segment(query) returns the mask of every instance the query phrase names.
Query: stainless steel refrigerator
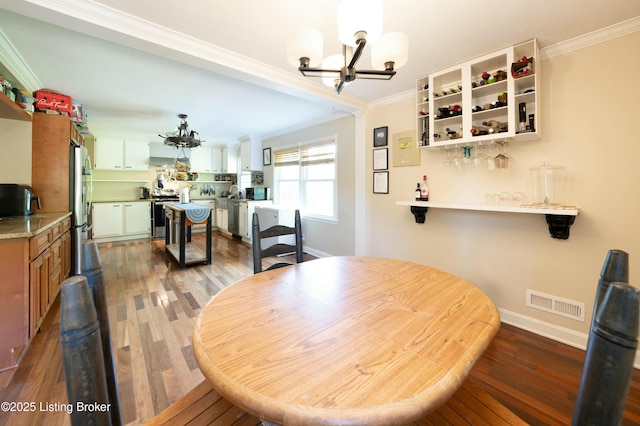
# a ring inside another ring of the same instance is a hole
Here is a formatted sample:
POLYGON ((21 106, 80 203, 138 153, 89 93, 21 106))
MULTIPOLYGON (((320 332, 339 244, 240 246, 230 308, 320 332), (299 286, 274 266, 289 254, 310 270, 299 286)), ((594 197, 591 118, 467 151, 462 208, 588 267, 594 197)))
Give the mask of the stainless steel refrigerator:
POLYGON ((83 240, 88 238, 88 233, 91 228, 90 217, 92 198, 92 174, 91 161, 86 148, 76 144, 72 141, 70 145, 70 209, 72 213, 71 218, 71 235, 72 239, 71 250, 71 275, 81 275, 82 267, 81 245, 83 240))

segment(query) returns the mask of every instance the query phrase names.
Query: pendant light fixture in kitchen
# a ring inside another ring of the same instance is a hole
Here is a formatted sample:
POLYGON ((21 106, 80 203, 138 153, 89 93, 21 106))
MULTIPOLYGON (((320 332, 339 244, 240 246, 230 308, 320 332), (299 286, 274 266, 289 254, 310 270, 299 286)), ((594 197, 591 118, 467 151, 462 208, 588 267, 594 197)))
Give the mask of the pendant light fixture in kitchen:
POLYGON ((188 124, 186 120, 187 116, 186 114, 179 114, 178 117, 182 120, 175 131, 165 133, 164 135, 160 134, 160 137, 164 138, 164 144, 170 146, 178 148, 194 148, 200 146, 203 141, 200 140, 199 134, 195 131, 189 129, 188 124))
POLYGON ((190 161, 185 151, 186 148, 195 148, 200 146, 202 142, 197 132, 189 129, 188 124, 186 120, 187 116, 186 114, 179 114, 178 116, 181 121, 176 130, 159 136, 164 138, 164 144, 170 146, 180 149, 181 153, 176 159, 175 163, 176 171, 185 173, 190 171, 190 161))

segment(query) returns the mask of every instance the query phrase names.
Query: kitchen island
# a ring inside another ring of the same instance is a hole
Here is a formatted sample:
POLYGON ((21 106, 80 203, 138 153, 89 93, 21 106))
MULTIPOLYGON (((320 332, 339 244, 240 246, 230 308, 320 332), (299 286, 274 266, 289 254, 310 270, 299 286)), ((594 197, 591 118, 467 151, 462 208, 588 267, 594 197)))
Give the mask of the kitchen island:
POLYGON ((69 276, 71 263, 70 212, 62 212, 0 218, 0 268, 3 272, 0 278, 0 351, 0 370, 16 367, 22 351, 38 330, 51 305, 57 296, 62 281, 69 276))
POLYGON ((211 212, 209 208, 190 203, 179 203, 165 203, 165 213, 166 217, 165 228, 165 250, 178 261, 180 269, 184 269, 188 265, 203 263, 207 264, 211 264, 211 235, 212 231, 211 212), (191 226, 197 224, 206 222, 206 251, 204 254, 201 249, 191 243, 191 226))

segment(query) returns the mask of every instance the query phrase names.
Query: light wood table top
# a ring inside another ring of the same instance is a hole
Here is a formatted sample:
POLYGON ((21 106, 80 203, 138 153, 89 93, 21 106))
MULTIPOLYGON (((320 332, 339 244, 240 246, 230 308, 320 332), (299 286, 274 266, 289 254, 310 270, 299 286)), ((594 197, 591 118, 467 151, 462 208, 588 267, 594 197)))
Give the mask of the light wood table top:
POLYGON ((284 425, 381 425, 402 424, 421 418, 444 403, 460 386, 499 328, 499 314, 493 302, 479 289, 458 277, 430 267, 399 260, 368 257, 328 257, 250 276, 226 288, 213 298, 197 319, 193 337, 193 347, 199 367, 218 392, 240 407, 266 421, 284 425))

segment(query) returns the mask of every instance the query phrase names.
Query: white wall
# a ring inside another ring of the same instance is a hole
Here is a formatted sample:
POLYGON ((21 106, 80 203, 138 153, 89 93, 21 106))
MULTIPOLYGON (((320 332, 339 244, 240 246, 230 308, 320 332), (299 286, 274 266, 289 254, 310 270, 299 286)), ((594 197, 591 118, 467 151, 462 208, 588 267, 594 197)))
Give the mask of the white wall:
MULTIPOLYGON (((323 221, 310 218, 303 218, 304 247, 312 253, 338 255, 353 255, 355 250, 355 198, 356 178, 354 165, 356 161, 355 154, 355 119, 353 115, 343 118, 272 138, 263 140, 263 148, 272 147, 272 153, 280 147, 291 146, 324 138, 336 137, 337 145, 338 222, 323 221)), ((272 186, 273 178, 273 166, 263 166, 265 182, 272 186)))
MULTIPOLYGON (((459 173, 443 164, 446 152, 422 150, 420 167, 390 167, 390 194, 372 196, 371 179, 367 180, 367 201, 366 254, 405 259, 433 266, 458 275, 478 286, 490 296, 506 316, 552 334, 576 335, 577 341, 588 331, 596 285, 608 249, 621 249, 630 253, 630 282, 639 288, 638 276, 634 273, 640 264, 640 202, 640 135, 635 127, 640 116, 640 87, 635 70, 640 67, 640 57, 632 54, 640 44, 639 32, 541 61, 543 136, 542 140, 509 145, 510 158, 509 170, 491 173, 485 170, 467 169, 459 173), (569 240, 551 239, 543 215, 495 213, 429 209, 425 224, 416 224, 408 206, 395 206, 396 201, 413 199, 413 190, 423 174, 428 174, 432 201, 483 203, 485 192, 530 190, 530 168, 543 161, 566 166, 569 192, 564 203, 579 205, 582 209, 573 226, 569 240), (525 307, 525 289, 531 289, 586 303, 586 319, 584 323, 525 307)), ((367 127, 370 135, 374 127, 389 126, 390 141, 393 133, 415 129, 415 107, 413 99, 369 110, 367 127)), ((366 145, 367 170, 371 171, 371 140, 366 145)))
POLYGON ((2 158, 0 170, 0 183, 14 183, 26 185, 31 185, 32 165, 32 126, 30 121, 23 121, 4 119, 0 119, 0 133, 2 137, 0 144, 2 151, 2 158))

